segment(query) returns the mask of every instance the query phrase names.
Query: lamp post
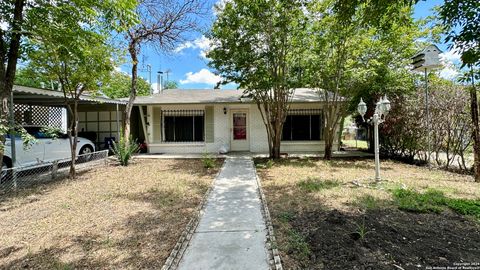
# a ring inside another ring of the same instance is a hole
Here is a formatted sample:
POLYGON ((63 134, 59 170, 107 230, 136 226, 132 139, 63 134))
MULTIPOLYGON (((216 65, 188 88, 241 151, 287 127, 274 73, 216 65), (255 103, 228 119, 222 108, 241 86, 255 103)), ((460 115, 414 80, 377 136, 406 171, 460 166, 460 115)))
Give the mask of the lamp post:
MULTIPOLYGON (((379 133, 378 128, 379 124, 383 123, 386 116, 390 110, 391 106, 390 102, 385 94, 385 96, 379 100, 376 104, 375 112, 371 120, 367 121, 374 124, 374 142, 375 164, 375 181, 380 181, 380 169, 379 146, 379 133)), ((364 117, 367 110, 367 106, 361 97, 361 99, 357 109, 359 114, 361 115, 363 121, 365 121, 364 117)))

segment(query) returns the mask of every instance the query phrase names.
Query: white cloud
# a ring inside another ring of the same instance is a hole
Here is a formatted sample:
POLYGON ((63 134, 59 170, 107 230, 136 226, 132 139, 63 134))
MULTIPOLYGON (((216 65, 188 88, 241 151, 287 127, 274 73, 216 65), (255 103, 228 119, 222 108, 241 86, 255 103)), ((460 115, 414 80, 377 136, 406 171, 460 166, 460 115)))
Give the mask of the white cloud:
POLYGON ((180 80, 180 84, 184 84, 201 83, 214 85, 221 81, 221 77, 212 73, 212 72, 207 69, 204 68, 199 71, 195 73, 191 72, 189 72, 185 74, 186 78, 185 80, 180 80))
POLYGON ((461 62, 460 53, 459 53, 457 48, 455 48, 455 47, 450 50, 440 54, 440 60, 442 64, 443 68, 439 72, 439 76, 445 79, 449 80, 453 80, 457 78, 460 74, 459 69, 455 66, 461 62))
POLYGON ((189 49, 196 50, 200 50, 200 54, 199 55, 204 58, 206 58, 206 54, 210 48, 211 46, 211 42, 209 39, 202 35, 202 36, 192 41, 188 41, 180 45, 176 48, 174 50, 175 53, 180 53, 185 50, 189 49))
POLYGON ((449 63, 447 64, 445 64, 443 69, 439 71, 439 76, 443 78, 448 80, 452 80, 456 79, 459 75, 460 74, 458 70, 453 64, 449 63))
POLYGON ((456 47, 455 47, 450 50, 440 54, 440 56, 439 54, 441 60, 447 62, 451 62, 456 63, 460 62, 461 58, 460 58, 461 56, 456 47))

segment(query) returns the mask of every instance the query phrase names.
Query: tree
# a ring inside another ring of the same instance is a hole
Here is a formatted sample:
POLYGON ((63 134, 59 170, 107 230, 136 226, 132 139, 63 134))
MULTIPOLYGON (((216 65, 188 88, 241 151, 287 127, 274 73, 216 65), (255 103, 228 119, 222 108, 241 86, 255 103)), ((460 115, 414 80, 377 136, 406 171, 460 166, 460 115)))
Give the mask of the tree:
POLYGON ((451 42, 450 49, 455 48, 461 55, 462 67, 469 67, 464 80, 471 83, 470 92, 470 107, 473 129, 472 133, 474 153, 474 174, 476 182, 480 182, 480 129, 477 92, 475 82, 476 77, 480 77, 480 72, 476 69, 480 64, 480 2, 476 0, 446 0, 440 8, 439 16, 445 28, 446 42, 451 42))
POLYGON ((81 13, 91 16, 96 16, 101 9, 105 18, 98 20, 98 28, 103 27, 102 31, 115 29, 119 30, 123 27, 127 26, 135 20, 135 14, 131 10, 136 6, 136 0, 121 0, 117 1, 111 0, 102 1, 88 0, 53 1, 45 0, 28 1, 24 0, 13 0, 9 1, 2 1, 0 7, 0 45, 0 147, 0 159, 3 159, 3 148, 5 140, 5 133, 12 128, 8 122, 9 116, 9 97, 11 96, 16 72, 18 59, 29 49, 26 45, 26 41, 31 38, 38 38, 43 30, 41 28, 46 29, 65 19, 60 17, 49 17, 52 11, 57 9, 61 6, 72 13, 65 12, 65 15, 71 15, 81 13), (118 18, 122 17, 122 23, 120 26, 118 18))
MULTIPOLYGON (((131 78, 128 74, 121 72, 113 71, 109 79, 102 86, 100 90, 106 95, 111 98, 124 98, 129 97, 131 86, 131 78)), ((144 96, 149 95, 151 90, 151 85, 147 81, 140 77, 137 82, 138 96, 144 96)))
POLYGON ((270 158, 280 158, 280 146, 283 127, 294 91, 295 86, 299 86, 300 76, 299 65, 303 48, 301 44, 304 31, 303 14, 301 2, 293 0, 277 0, 273 1, 265 0, 238 0, 227 2, 224 7, 219 13, 209 36, 214 48, 206 55, 213 60, 209 64, 218 71, 226 80, 239 84, 240 88, 244 88, 245 95, 251 97, 256 103, 262 117, 267 133, 270 158))
POLYGON ((71 155, 70 178, 76 178, 75 162, 77 149, 78 127, 78 105, 81 95, 86 92, 95 93, 99 87, 110 75, 113 69, 115 56, 113 48, 107 44, 108 34, 100 26, 108 20, 113 20, 108 24, 114 27, 116 19, 110 13, 112 6, 120 3, 111 3, 105 6, 106 1, 96 5, 90 1, 56 3, 43 14, 44 21, 37 25, 37 36, 28 38, 29 45, 28 56, 30 68, 43 77, 54 79, 59 83, 61 91, 63 91, 66 106, 70 115, 69 127, 67 131, 71 148, 71 155))
POLYGON ((178 87, 178 82, 176 81, 167 81, 164 86, 164 89, 177 89, 178 87))
POLYGON ((128 103, 124 112, 123 132, 124 132, 125 143, 128 143, 130 135, 130 119, 134 101, 138 93, 138 55, 140 54, 142 46, 152 46, 159 51, 169 51, 175 48, 181 42, 187 40, 187 34, 193 31, 199 30, 200 23, 199 17, 205 13, 204 2, 200 0, 180 0, 176 1, 170 0, 140 0, 136 10, 139 21, 125 32, 126 39, 128 43, 128 52, 131 59, 132 66, 131 71, 131 85, 128 103))
POLYGON ((24 68, 17 69, 14 82, 17 85, 25 86, 30 87, 37 88, 58 89, 58 83, 50 78, 46 77, 41 74, 35 73, 37 72, 28 67, 24 68))
POLYGON ((305 59, 307 83, 311 87, 315 88, 325 103, 324 109, 325 121, 325 148, 324 159, 331 159, 334 139, 340 121, 346 114, 355 112, 361 96, 371 104, 384 94, 393 94, 406 93, 414 89, 413 75, 405 70, 415 49, 414 40, 426 34, 420 30, 420 25, 413 23, 411 16, 411 9, 401 5, 397 11, 397 17, 404 18, 396 22, 391 19, 386 26, 382 23, 371 25, 364 24, 367 9, 358 9, 346 19, 341 12, 332 12, 340 1, 312 2, 309 6, 311 31, 308 36, 311 52, 305 59))

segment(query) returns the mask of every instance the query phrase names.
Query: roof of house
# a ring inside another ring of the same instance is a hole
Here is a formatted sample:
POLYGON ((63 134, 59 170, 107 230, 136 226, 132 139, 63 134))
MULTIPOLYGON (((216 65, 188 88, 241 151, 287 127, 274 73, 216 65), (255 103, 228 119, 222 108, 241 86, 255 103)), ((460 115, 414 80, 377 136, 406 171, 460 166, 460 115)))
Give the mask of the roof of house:
MULTIPOLYGON (((167 89, 160 93, 147 96, 140 96, 136 98, 135 103, 137 105, 166 104, 200 104, 223 103, 247 103, 252 102, 250 99, 243 96, 243 90, 232 90, 210 89, 167 89)), ((292 102, 296 103, 321 102, 322 100, 318 92, 313 89, 303 88, 297 88, 295 92, 292 102)))
MULTIPOLYGON (((14 99, 14 103, 19 103, 36 105, 55 106, 63 105, 65 101, 64 94, 62 91, 28 87, 24 86, 14 85, 13 90, 14 99)), ((79 104, 125 104, 128 102, 121 100, 116 99, 112 99, 102 96, 95 96, 87 94, 80 95, 79 104)))

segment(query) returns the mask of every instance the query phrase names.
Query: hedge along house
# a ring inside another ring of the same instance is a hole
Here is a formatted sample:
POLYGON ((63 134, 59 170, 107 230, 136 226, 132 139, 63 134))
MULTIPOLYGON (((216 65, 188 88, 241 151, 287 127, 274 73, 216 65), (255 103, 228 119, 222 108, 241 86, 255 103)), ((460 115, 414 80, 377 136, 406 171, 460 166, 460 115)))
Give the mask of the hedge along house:
MULTIPOLYGON (((216 89, 202 90, 190 90, 170 89, 154 95, 136 98, 135 105, 138 109, 142 130, 139 130, 140 138, 145 138, 149 153, 165 153, 170 154, 193 153, 217 153, 223 148, 231 152, 240 151, 246 151, 256 153, 269 153, 266 128, 256 103, 249 99, 242 97, 243 92, 239 90, 220 90, 216 89)), ((283 130, 283 136, 281 146, 281 152, 291 153, 324 152, 324 147, 323 131, 324 129, 323 104, 318 93, 311 89, 296 89, 283 130)))

